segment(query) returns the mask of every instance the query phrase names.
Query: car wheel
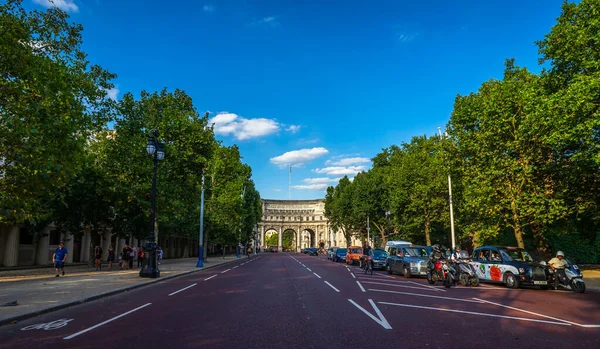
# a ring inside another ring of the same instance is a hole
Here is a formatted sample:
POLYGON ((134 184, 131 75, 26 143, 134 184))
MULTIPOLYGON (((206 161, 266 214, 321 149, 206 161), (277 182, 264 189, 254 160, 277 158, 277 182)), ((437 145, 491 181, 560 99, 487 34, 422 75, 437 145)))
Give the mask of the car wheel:
POLYGON ((403 268, 403 276, 406 278, 410 278, 412 276, 410 271, 405 265, 403 268))
POLYGON ((393 272, 390 265, 387 265, 386 268, 387 273, 391 275, 393 274, 393 272))
POLYGON ((508 272, 505 276, 504 280, 508 288, 516 289, 520 287, 519 281, 512 273, 508 272))

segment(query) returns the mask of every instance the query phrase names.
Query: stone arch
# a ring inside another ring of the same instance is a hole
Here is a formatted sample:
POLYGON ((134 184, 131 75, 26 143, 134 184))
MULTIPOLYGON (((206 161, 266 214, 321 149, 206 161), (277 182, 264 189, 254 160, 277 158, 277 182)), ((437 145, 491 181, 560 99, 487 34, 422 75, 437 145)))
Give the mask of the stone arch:
POLYGON ((295 229, 291 228, 287 227, 289 228, 284 228, 282 234, 282 248, 285 248, 286 252, 291 250, 295 251, 297 246, 297 233, 295 229))
POLYGON ((301 248, 308 248, 317 247, 316 242, 316 235, 315 231, 311 228, 307 227, 304 227, 301 232, 300 235, 301 248))
POLYGON ((275 228, 267 228, 265 232, 264 237, 264 241, 263 243, 264 247, 278 247, 279 233, 275 228))

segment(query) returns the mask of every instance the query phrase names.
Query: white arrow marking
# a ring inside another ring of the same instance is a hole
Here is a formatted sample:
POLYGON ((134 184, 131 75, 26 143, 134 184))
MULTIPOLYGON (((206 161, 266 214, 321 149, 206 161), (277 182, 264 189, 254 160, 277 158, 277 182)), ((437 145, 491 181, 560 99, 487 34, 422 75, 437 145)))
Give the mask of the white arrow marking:
POLYGON ((348 301, 350 302, 372 319, 386 329, 392 329, 391 325, 388 322, 376 305, 371 298, 369 301, 372 306, 377 314, 378 317, 376 317, 349 298, 348 301))

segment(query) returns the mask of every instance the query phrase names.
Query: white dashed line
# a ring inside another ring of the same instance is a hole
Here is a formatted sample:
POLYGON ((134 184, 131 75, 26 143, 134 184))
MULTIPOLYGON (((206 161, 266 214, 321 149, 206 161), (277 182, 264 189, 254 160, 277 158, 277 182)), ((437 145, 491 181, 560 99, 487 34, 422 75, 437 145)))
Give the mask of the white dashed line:
POLYGON ((209 280, 219 275, 217 274, 214 275, 209 277, 203 280, 205 281, 209 280))
POLYGON ((197 283, 195 283, 191 285, 179 290, 172 293, 167 296, 171 296, 188 289, 197 285, 197 283))
POLYGON ((355 274, 351 272, 352 277, 355 279, 356 279, 356 278, 355 274))
POLYGON ((339 293, 340 291, 327 281, 324 281, 324 282, 337 292, 339 293))
POLYGON ((229 269, 222 271, 221 274, 225 273, 231 270, 232 269, 229 269))
POLYGON ((311 272, 313 271, 309 268, 305 268, 310 272, 311 272))
POLYGON ((321 279, 321 277, 317 274, 313 272, 313 274, 317 277, 321 279))
POLYGON ((366 291, 360 282, 357 280, 356 282, 362 291, 362 292, 366 292, 366 291))
POLYGON ((113 318, 98 324, 86 329, 66 337, 63 338, 66 340, 68 340, 99 327, 118 319, 136 311, 146 307, 152 304, 153 303, 148 303, 144 305, 124 313, 113 318))

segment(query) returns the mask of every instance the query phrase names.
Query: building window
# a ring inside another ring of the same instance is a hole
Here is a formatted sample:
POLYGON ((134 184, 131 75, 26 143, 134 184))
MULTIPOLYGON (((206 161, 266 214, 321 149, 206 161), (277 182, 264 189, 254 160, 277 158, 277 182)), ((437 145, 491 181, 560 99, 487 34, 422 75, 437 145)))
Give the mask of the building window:
POLYGON ((20 228, 19 235, 19 243, 22 245, 32 245, 33 243, 33 234, 29 232, 29 230, 27 228, 23 227, 24 228, 20 228))
POLYGON ((58 245, 60 241, 60 233, 56 230, 51 230, 49 234, 49 245, 58 245))

